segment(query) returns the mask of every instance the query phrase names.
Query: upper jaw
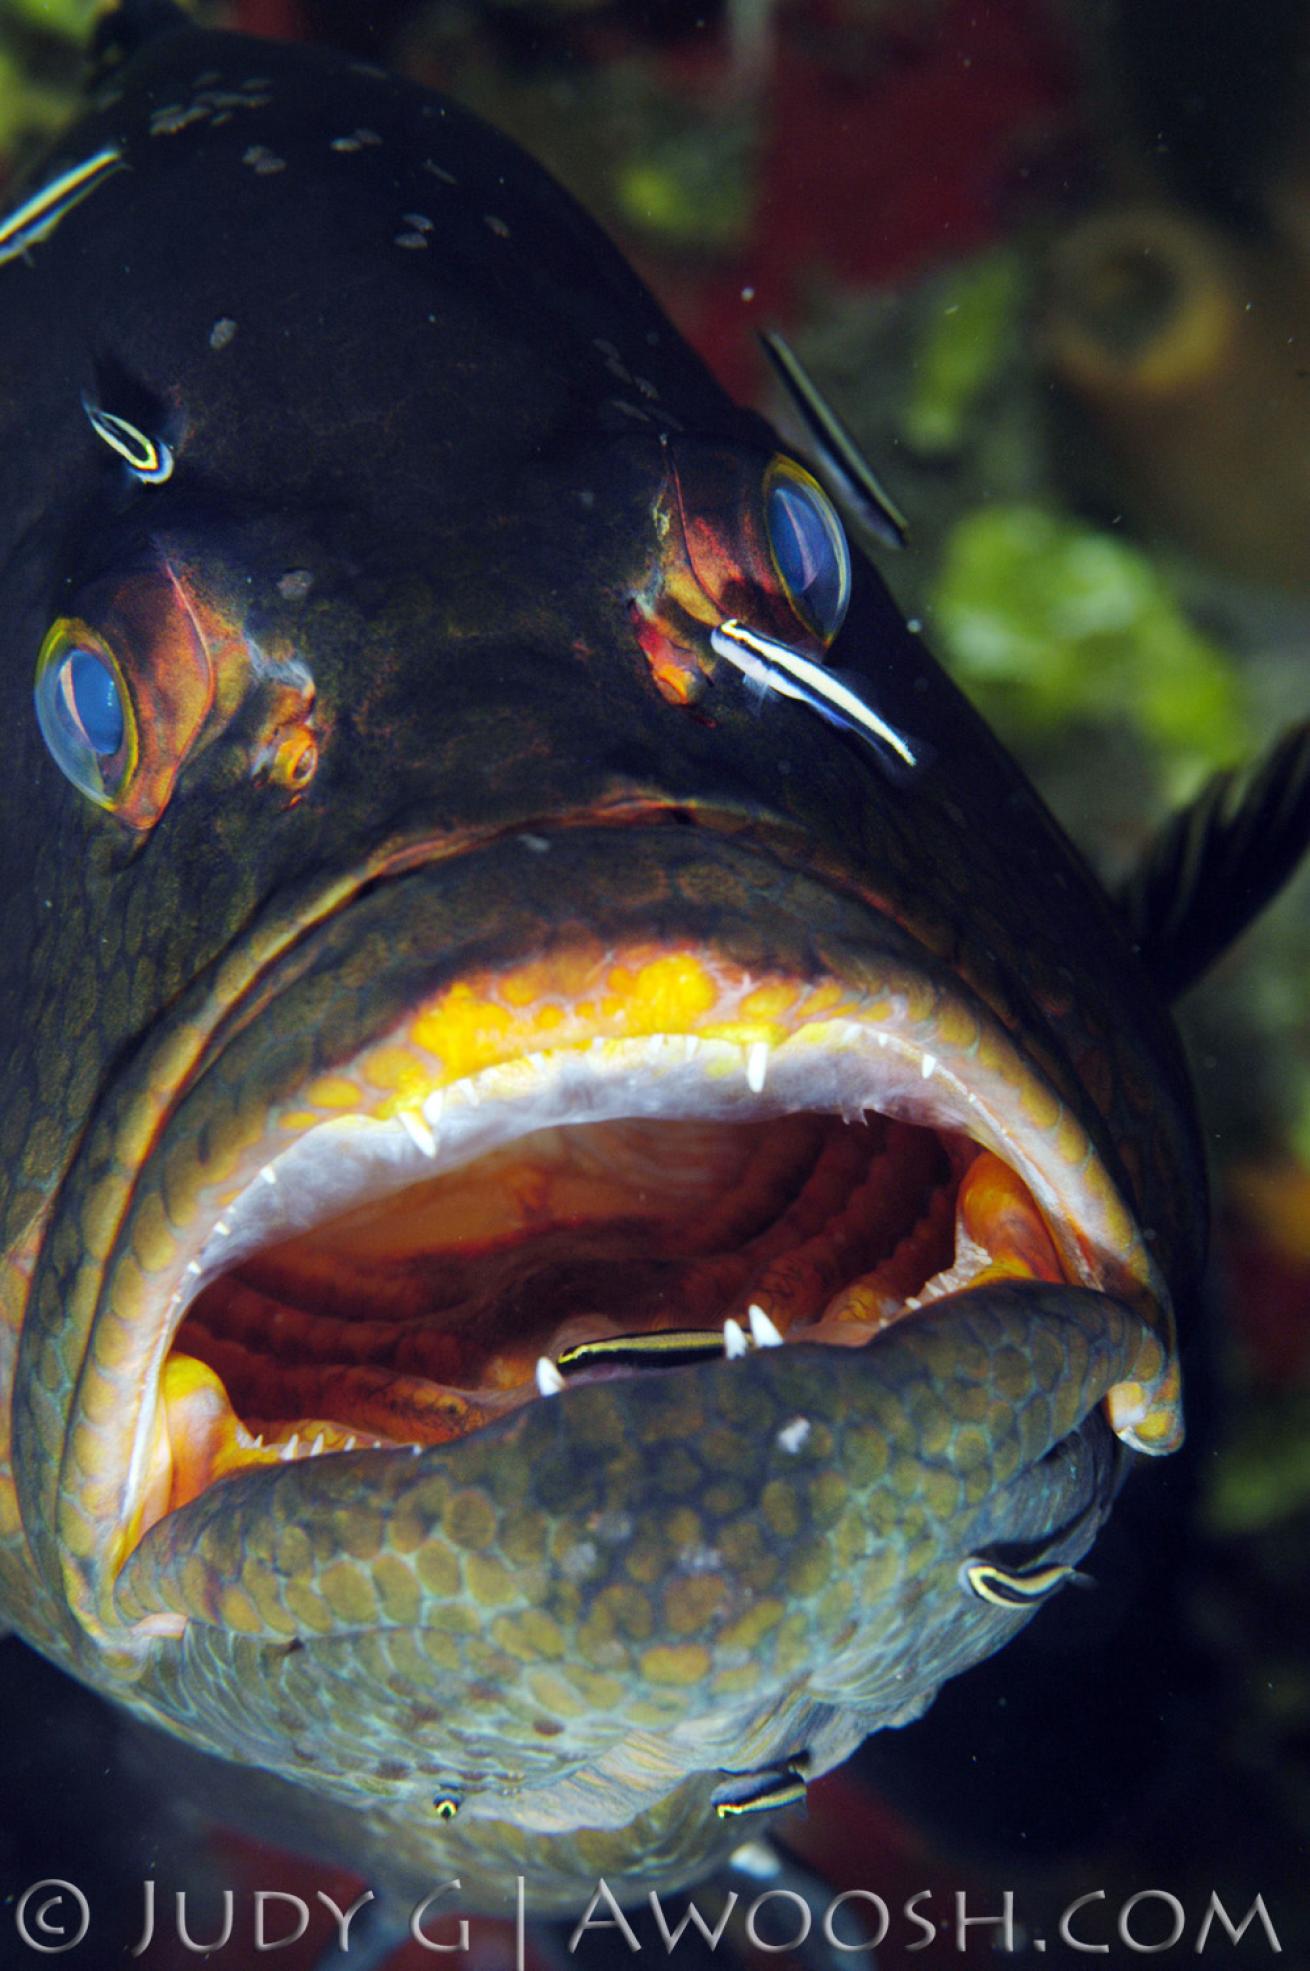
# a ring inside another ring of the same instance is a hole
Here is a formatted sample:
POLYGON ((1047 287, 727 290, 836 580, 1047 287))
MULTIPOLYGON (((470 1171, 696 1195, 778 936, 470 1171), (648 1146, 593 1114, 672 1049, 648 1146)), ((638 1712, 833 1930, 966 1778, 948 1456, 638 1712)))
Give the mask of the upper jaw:
MULTIPOLYGON (((1065 1279, 1126 1296, 1161 1333, 1165 1356, 1111 1391, 1110 1418, 1129 1444, 1165 1449, 1172 1427, 1173 1377, 1166 1298, 1134 1221, 1085 1122, 978 1001, 869 911, 725 843, 665 870, 676 908, 656 910, 616 886, 586 895, 578 926, 563 905, 524 911, 497 945, 461 904, 480 879, 505 894, 506 860, 519 859, 545 888, 554 854, 512 842, 475 870, 476 856, 416 872, 399 951, 389 884, 327 921, 257 1020, 232 1009, 227 1040, 175 1102, 154 1151, 139 1169, 119 1245, 133 1263, 108 1269, 64 1466, 96 1469, 95 1562, 81 1577, 86 1626, 128 1641, 113 1595, 119 1569, 160 1507, 160 1398, 168 1355, 189 1308, 206 1283, 270 1240, 303 1231, 359 1199, 455 1168, 527 1133, 587 1118, 699 1115, 729 1122, 806 1110, 853 1118, 868 1109, 967 1137, 993 1150, 1023 1181, 1046 1221, 1065 1279), (129 1423, 95 1399, 95 1382, 145 1392, 129 1423), (735 912, 752 888, 767 890, 768 915, 735 912), (464 926, 465 951, 451 951, 451 925, 464 926), (339 1010, 353 991, 353 1032, 339 1010)), ((73 1492, 59 1508, 80 1523, 76 1553, 86 1549, 86 1507, 73 1492)))

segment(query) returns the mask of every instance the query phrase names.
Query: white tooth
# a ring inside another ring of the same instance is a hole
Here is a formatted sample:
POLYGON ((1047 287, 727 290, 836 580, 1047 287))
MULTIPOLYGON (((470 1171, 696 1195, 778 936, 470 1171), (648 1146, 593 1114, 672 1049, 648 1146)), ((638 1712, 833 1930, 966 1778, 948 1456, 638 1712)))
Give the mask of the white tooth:
POLYGON ((683 1039, 683 1047, 684 1057, 687 1061, 691 1061, 700 1049, 701 1043, 698 1037, 694 1035, 686 1035, 683 1039))
POLYGON ((425 1121, 405 1109, 397 1111, 399 1122, 419 1150, 429 1158, 435 1158, 437 1150, 436 1139, 425 1121))
POLYGON ((245 1449, 254 1449, 255 1441, 238 1419, 235 1429, 235 1436, 239 1447, 245 1449))
POLYGON ((748 1345, 745 1333, 739 1322, 730 1317, 724 1322, 724 1348, 727 1359, 735 1359, 745 1356, 748 1351, 748 1345))
POLYGON ((921 1070, 922 1078, 926 1080, 932 1076, 938 1065, 936 1057, 926 1052, 921 1059, 921 1070))
POLYGON ((321 1431, 317 1434, 310 1451, 310 1455, 315 1456, 320 1455, 324 1449, 325 1441, 325 1433, 321 1431))
POLYGON ((556 1394, 565 1388, 565 1380, 553 1361, 549 1357, 541 1356, 536 1363, 536 1381, 539 1392, 544 1397, 556 1394))
POLYGON ((767 1042, 755 1042, 748 1045, 746 1052, 746 1080, 751 1091, 758 1094, 764 1089, 770 1055, 770 1048, 767 1042))
POLYGON ((270 1165, 266 1165, 261 1168, 259 1174, 262 1181, 271 1186, 278 1182, 276 1170, 270 1165))
POLYGON ((261 1450, 265 1448, 263 1433, 257 1433, 253 1440, 253 1448, 261 1450))
POLYGON ((226 1238, 231 1236, 231 1226, 224 1220, 221 1219, 215 1222, 214 1230, 217 1234, 226 1238))
POLYGON ((542 1051, 536 1051, 527 1054, 524 1058, 527 1066, 535 1073, 541 1073, 545 1071, 547 1065, 546 1056, 542 1051))
POLYGON ((299 1436, 297 1431, 280 1450, 279 1456, 282 1461, 293 1461, 297 1454, 299 1443, 299 1436))
POLYGON ((422 1106, 424 1120, 433 1131, 439 1128, 445 1104, 445 1091, 440 1089, 432 1092, 425 1100, 422 1106))
POLYGON ((774 1347, 783 1345, 784 1337, 763 1308, 756 1304, 752 1304, 747 1311, 752 1335, 758 1347, 774 1347))
POLYGON ((356 1436, 352 1434, 348 1438, 344 1446, 344 1450, 348 1452, 352 1451, 356 1448, 357 1442, 356 1436))

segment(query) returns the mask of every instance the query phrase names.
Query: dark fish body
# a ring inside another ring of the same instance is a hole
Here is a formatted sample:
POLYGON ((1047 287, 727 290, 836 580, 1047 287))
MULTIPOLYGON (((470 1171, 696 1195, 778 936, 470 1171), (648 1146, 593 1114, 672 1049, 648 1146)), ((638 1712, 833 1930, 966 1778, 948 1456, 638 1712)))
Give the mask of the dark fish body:
POLYGON ((1108 901, 1020 775, 860 561, 835 643, 790 591, 767 497, 781 483, 819 510, 760 419, 729 402, 599 231, 514 147, 449 102, 332 56, 183 29, 159 34, 115 70, 0 230, 0 674, 10 760, 1 783, 4 1292, 0 1355, 13 1429, 0 1474, 0 1615, 58 1663, 196 1746, 285 1782, 313 1842, 405 1885, 460 1873, 474 1901, 525 1873, 536 1907, 574 1908, 602 1873, 618 1893, 694 1879, 739 1841, 741 1807, 775 1806, 1011 1635, 1090 1546, 1132 1450, 1169 1450, 1179 1431, 1171 1306, 1191 1293, 1202 1254, 1204 1189, 1188 1087, 1171 1023, 1108 901), (886 725, 924 741, 924 771, 900 776, 801 702, 753 698, 709 638, 729 618, 856 672, 886 725), (645 1333, 718 1329, 761 1300, 782 1342, 664 1361, 645 1333), (638 1336, 549 1394, 531 1362, 601 1334, 638 1336), (993 1244, 936 1247, 969 1198, 993 1244))

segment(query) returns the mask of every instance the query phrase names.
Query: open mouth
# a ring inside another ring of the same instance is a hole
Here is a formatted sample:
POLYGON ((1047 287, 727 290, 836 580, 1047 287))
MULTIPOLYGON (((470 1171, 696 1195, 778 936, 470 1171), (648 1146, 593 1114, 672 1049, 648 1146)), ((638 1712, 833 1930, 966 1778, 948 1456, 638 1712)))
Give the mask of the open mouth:
POLYGON ((275 1106, 223 1186, 207 1188, 175 1290, 157 1403, 141 1417, 133 1466, 140 1475, 128 1543, 216 1482, 255 1468, 323 1456, 448 1445, 527 1403, 566 1400, 570 1384, 644 1375, 799 1341, 858 1348, 942 1297, 1004 1278, 1101 1285, 1122 1260, 1121 1209, 1069 1112, 984 1017, 890 979, 876 993, 833 980, 749 975, 706 947, 568 953, 449 985, 350 1062, 275 1106))
POLYGON ((853 1347, 942 1294, 995 1277, 1063 1278, 1055 1248, 1023 1180, 962 1136, 878 1115, 764 1114, 752 1121, 702 1119, 672 1115, 598 1123, 578 1120, 534 1131, 455 1168, 351 1207, 302 1233, 258 1246, 199 1295, 178 1332, 164 1380, 174 1467, 169 1506, 182 1505, 216 1475, 252 1461, 392 1445, 448 1443, 537 1395, 556 1394, 570 1381, 640 1373, 792 1339, 853 1347))

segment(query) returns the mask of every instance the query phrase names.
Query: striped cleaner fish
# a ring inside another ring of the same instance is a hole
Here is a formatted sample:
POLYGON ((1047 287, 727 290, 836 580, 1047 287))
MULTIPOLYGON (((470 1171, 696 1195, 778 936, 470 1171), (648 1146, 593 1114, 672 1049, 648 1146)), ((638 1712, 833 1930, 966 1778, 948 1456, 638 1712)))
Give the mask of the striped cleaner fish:
POLYGON ((1188 1081, 1157 979, 1180 988, 1305 840, 1304 732, 1246 789, 1220 788, 1167 838, 1129 897, 1133 936, 1016 769, 899 617, 816 479, 722 393, 598 230, 511 145, 448 102, 341 58, 191 29, 163 0, 128 0, 107 25, 93 104, 0 224, 0 670, 11 763, 2 783, 3 1270, 0 1614, 42 1652, 137 1714, 241 1770, 243 1811, 263 1793, 304 1846, 407 1888, 459 1875, 469 1906, 497 1906, 518 1874, 539 1911, 574 1909, 602 1874, 618 1898, 693 1881, 877 1728, 913 1718, 945 1679, 1002 1645, 1082 1560, 1129 1463, 1180 1439, 1174 1307, 1194 1292, 1203 1241, 1203 1176, 1188 1081))

